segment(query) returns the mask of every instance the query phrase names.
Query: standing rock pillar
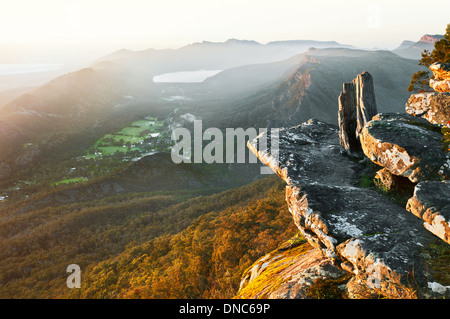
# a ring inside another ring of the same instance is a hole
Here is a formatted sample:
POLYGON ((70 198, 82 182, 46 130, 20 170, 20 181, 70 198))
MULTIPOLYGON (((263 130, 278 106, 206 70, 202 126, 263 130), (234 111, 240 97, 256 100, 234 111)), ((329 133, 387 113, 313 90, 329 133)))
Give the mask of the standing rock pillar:
POLYGON ((351 152, 361 151, 361 146, 359 140, 359 135, 367 122, 371 120, 373 116, 377 114, 377 110, 372 76, 367 72, 363 72, 356 77, 351 83, 343 83, 343 90, 338 98, 339 105, 338 118, 340 143, 344 149, 351 152))

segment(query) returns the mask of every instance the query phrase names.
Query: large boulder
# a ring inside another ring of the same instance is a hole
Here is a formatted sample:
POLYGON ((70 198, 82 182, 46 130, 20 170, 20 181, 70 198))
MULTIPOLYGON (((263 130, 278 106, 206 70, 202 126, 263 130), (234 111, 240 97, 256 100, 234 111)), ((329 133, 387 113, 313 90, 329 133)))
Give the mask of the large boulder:
POLYGON ((406 177, 414 183, 430 180, 441 180, 450 178, 450 154, 444 152, 443 147, 441 130, 440 126, 431 124, 424 119, 415 117, 407 114, 388 113, 384 114, 377 114, 371 121, 367 123, 360 136, 361 145, 365 155, 375 163, 388 169, 392 174, 406 177))
POLYGON ((249 299, 263 298, 276 299, 303 299, 308 298, 308 294, 310 287, 314 286, 316 280, 324 280, 340 278, 346 275, 345 271, 333 265, 333 260, 322 255, 320 251, 306 243, 299 246, 286 249, 279 249, 268 254, 258 259, 250 268, 245 271, 240 284, 240 288, 237 294, 236 298, 249 299))
POLYGON ((429 67, 430 69, 433 73, 433 78, 430 79, 429 83, 432 88, 436 91, 441 92, 450 92, 450 63, 446 63, 436 62, 429 67))
POLYGON ((412 94, 405 106, 406 112, 411 115, 421 117, 429 121, 430 123, 443 125, 450 121, 450 93, 425 92, 425 93, 412 94))
POLYGON ((436 62, 432 64, 431 64, 429 68, 433 73, 434 79, 439 80, 450 80, 450 63, 446 63, 436 62))
POLYGON ((447 124, 450 120, 450 64, 447 64, 436 62, 429 67, 433 73, 433 77, 429 81, 430 86, 437 92, 427 92, 416 94, 412 94, 405 106, 406 112, 411 115, 423 117, 433 124, 438 124, 442 125, 447 124))
POLYGON ((424 248, 441 241, 426 230, 415 216, 409 213, 405 209, 373 189, 360 187, 361 176, 367 166, 363 163, 355 161, 341 153, 337 127, 315 120, 287 129, 279 130, 278 149, 264 148, 259 140, 265 138, 270 139, 269 133, 265 133, 248 142, 248 146, 257 156, 286 182, 286 199, 295 223, 310 245, 321 251, 323 256, 333 260, 337 266, 349 272, 353 277, 352 283, 356 282, 377 293, 390 298, 413 298, 427 291, 427 281, 433 277, 433 270, 426 267, 428 257, 422 254, 424 248), (411 289, 410 275, 413 269, 416 288, 411 289))
POLYGON ((439 182, 435 181, 420 182, 415 188, 414 195, 407 203, 407 210, 423 220, 425 228, 446 242, 450 244, 450 181, 439 182))
POLYGON ((429 82, 431 88, 438 92, 450 92, 450 80, 446 80, 438 81, 434 79, 430 79, 429 82))

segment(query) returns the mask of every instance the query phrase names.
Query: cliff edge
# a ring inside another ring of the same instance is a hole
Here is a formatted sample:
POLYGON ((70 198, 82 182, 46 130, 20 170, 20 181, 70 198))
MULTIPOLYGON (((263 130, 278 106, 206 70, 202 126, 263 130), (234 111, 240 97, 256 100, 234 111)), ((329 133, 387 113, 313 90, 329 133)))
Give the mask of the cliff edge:
POLYGON ((313 290, 320 284, 330 287, 331 294, 325 294, 325 298, 450 298, 450 282, 446 271, 442 272, 442 256, 449 253, 448 238, 448 184, 446 180, 450 176, 446 162, 450 157, 439 146, 440 126, 421 118, 406 114, 376 114, 375 100, 370 101, 373 92, 364 92, 364 87, 373 91, 370 75, 366 72, 358 77, 350 84, 344 84, 344 91, 339 98, 340 105, 339 122, 347 124, 338 127, 313 119, 294 127, 280 129, 277 148, 259 146, 260 139, 271 140, 270 131, 248 142, 248 148, 286 182, 286 200, 295 223, 305 241, 287 245, 263 257, 244 273, 237 298, 321 298, 313 290), (375 167, 379 169, 377 176, 387 176, 390 181, 396 178, 415 191, 406 207, 375 187, 367 187, 363 181, 376 172, 375 167), (423 194, 427 187, 436 195, 432 197, 423 194), (351 119, 345 119, 345 114, 351 114, 351 119), (363 100, 362 96, 369 96, 369 101, 363 100), (361 117, 356 114, 371 115, 361 117), (434 202, 426 202, 430 197, 434 202))

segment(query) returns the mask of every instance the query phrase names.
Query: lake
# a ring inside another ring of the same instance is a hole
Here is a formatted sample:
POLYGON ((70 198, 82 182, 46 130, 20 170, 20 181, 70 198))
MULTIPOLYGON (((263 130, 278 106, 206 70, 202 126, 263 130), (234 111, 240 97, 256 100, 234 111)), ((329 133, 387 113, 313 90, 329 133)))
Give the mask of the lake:
POLYGON ((168 73, 161 74, 153 77, 153 82, 158 83, 198 83, 202 82, 206 79, 219 73, 223 70, 197 70, 195 71, 188 71, 168 73))

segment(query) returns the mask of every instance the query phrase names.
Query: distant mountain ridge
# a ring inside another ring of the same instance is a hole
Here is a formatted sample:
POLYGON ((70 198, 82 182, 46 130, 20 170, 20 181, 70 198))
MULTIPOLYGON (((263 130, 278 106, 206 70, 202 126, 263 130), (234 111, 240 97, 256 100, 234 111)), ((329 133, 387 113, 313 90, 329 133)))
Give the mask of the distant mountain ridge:
MULTIPOLYGON (((221 119, 226 127, 236 126, 249 127, 285 127, 306 121, 312 117, 333 124, 337 124, 338 95, 342 88, 342 83, 351 79, 353 75, 367 70, 373 75, 378 108, 382 112, 404 112, 404 105, 410 95, 406 89, 410 81, 410 76, 417 68, 417 61, 402 58, 389 51, 374 51, 354 50, 343 48, 329 48, 327 49, 310 49, 304 54, 299 56, 302 60, 283 81, 276 86, 269 89, 265 89, 253 98, 246 100, 244 99, 234 107, 222 111, 213 109, 215 116, 221 119), (217 112, 221 112, 221 116, 217 116, 217 112)), ((207 118, 207 109, 203 113, 207 118)))
POLYGON ((401 43, 400 46, 391 51, 403 57, 410 59, 421 59, 421 53, 425 50, 433 51, 434 47, 434 43, 445 37, 443 35, 435 34, 436 35, 425 34, 417 42, 406 40, 401 43))
POLYGON ((163 73, 205 69, 227 69, 240 66, 254 64, 276 62, 288 59, 297 54, 304 53, 311 47, 318 48, 333 48, 337 47, 348 48, 355 48, 351 46, 332 41, 295 40, 281 41, 275 41, 264 44, 251 40, 230 39, 224 42, 216 42, 206 41, 193 43, 182 47, 178 49, 169 49, 157 50, 151 49, 140 51, 134 51, 123 49, 101 58, 96 61, 92 64, 92 68, 107 68, 124 66, 128 69, 132 68, 136 71, 146 69, 149 74, 156 75, 163 73))
MULTIPOLYGON (((100 125, 115 125, 107 119, 119 110, 115 106, 126 95, 133 95, 142 101, 144 109, 150 108, 145 104, 157 102, 158 93, 177 86, 173 84, 161 85, 153 83, 152 78, 157 72, 185 69, 202 69, 223 67, 227 69, 201 84, 178 86, 188 96, 192 96, 193 100, 183 106, 185 112, 193 113, 222 127, 246 127, 282 126, 295 124, 313 117, 332 123, 337 122, 337 97, 341 89, 341 83, 368 69, 374 77, 376 93, 381 110, 402 110, 408 96, 406 90, 410 77, 417 67, 417 62, 403 59, 388 51, 372 51, 356 50, 342 47, 312 48, 305 54, 290 55, 312 44, 312 41, 285 41, 262 45, 254 41, 230 40, 225 43, 204 43, 185 47, 179 50, 158 51, 148 50, 137 53, 129 50, 121 50, 114 53, 115 58, 98 64, 98 68, 85 69, 59 77, 31 93, 20 97, 4 106, 0 110, 2 159, 14 155, 14 163, 30 163, 42 153, 42 149, 36 145, 61 132, 76 131, 78 135, 92 132, 100 125), (275 47, 274 51, 253 49, 275 47), (24 148, 25 143, 33 143, 33 148, 24 148), (260 62, 274 59, 277 55, 276 62, 260 62), (290 56, 283 60, 277 60, 281 56, 290 56)), ((54 142, 46 142, 46 145, 65 144, 60 134, 54 142)), ((314 42, 327 47, 337 43, 333 42, 314 42)), ((10 167, 0 165, 0 172, 12 171, 10 167)), ((132 109, 126 109, 128 113, 133 114, 132 109)))
POLYGON ((341 44, 335 41, 302 40, 285 40, 271 41, 265 44, 252 40, 246 40, 231 38, 223 42, 205 41, 192 43, 176 49, 163 49, 159 50, 153 49, 148 49, 135 51, 123 48, 119 50, 98 59, 100 61, 108 60, 125 57, 127 55, 134 55, 145 54, 151 52, 160 51, 164 52, 171 51, 184 50, 191 47, 203 47, 212 46, 223 47, 236 45, 241 46, 269 47, 282 46, 287 46, 316 47, 318 48, 323 47, 335 47, 356 48, 351 45, 341 44))
POLYGON ((420 42, 435 43, 435 42, 440 40, 444 38, 444 36, 439 34, 432 35, 428 34, 423 35, 419 41, 420 42))
POLYGON ((408 40, 405 40, 400 44, 401 45, 394 50, 404 49, 408 48, 415 44, 416 42, 408 40))
POLYGON ((410 81, 410 77, 417 67, 417 62, 403 59, 388 51, 371 51, 357 50, 333 41, 318 41, 302 40, 278 41, 261 44, 255 41, 231 39, 223 43, 205 42, 189 45, 179 49, 134 51, 123 49, 97 61, 89 68, 61 76, 27 94, 23 95, 0 108, 0 159, 0 176, 4 181, 12 173, 52 154, 49 160, 76 150, 81 151, 103 133, 117 130, 127 120, 135 120, 140 112, 150 112, 159 107, 168 109, 179 107, 185 113, 191 113, 209 122, 204 124, 217 127, 256 127, 293 125, 313 117, 332 123, 337 122, 337 99, 343 82, 349 81, 353 76, 366 70, 370 71, 374 78, 377 98, 381 110, 391 111, 402 110, 407 99, 406 88, 410 81), (152 82, 154 76, 162 73, 201 69, 225 70, 202 83, 190 84, 160 84, 152 82), (179 91, 188 98, 178 105, 162 102, 160 93, 179 91), (124 96, 133 96, 133 102, 124 101, 124 96), (128 108, 115 107, 126 103, 128 108), (307 54, 309 59, 306 64, 303 60, 307 54))

